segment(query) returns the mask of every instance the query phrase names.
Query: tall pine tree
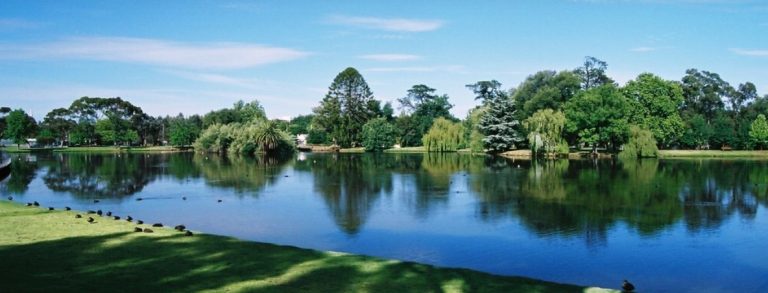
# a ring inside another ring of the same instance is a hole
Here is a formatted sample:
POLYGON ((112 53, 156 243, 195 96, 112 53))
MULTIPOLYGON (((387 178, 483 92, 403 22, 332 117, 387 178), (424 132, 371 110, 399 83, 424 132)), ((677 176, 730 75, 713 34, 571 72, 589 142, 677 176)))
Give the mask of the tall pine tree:
POLYGON ((362 127, 366 122, 375 116, 376 109, 372 109, 373 95, 365 80, 356 69, 350 67, 338 74, 329 88, 328 92, 314 112, 316 116, 313 122, 313 127, 321 129, 328 134, 327 138, 328 142, 334 142, 343 147, 350 147, 359 145, 362 140, 362 127))

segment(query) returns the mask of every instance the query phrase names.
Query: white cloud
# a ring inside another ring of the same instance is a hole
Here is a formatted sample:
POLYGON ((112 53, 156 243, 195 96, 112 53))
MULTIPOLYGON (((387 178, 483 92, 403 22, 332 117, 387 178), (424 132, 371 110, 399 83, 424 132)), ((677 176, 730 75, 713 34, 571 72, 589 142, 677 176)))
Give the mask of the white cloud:
POLYGON ((730 51, 736 54, 746 56, 764 57, 768 57, 768 50, 762 49, 747 49, 735 48, 731 48, 730 51))
POLYGON ((436 30, 443 26, 444 22, 440 20, 423 20, 413 19, 391 18, 362 17, 346 16, 334 16, 330 18, 330 22, 338 24, 389 31, 410 32, 423 32, 436 30))
POLYGON ((421 59, 421 56, 408 54, 372 54, 368 55, 363 55, 358 58, 377 61, 410 61, 417 60, 421 59))
POLYGON ((659 50, 659 48, 653 47, 637 47, 635 48, 629 49, 631 50, 629 51, 642 53, 655 51, 659 50))
POLYGON ((106 37, 73 37, 54 42, 35 44, 0 44, 0 58, 11 59, 74 59, 136 63, 140 63, 170 67, 193 68, 227 69, 250 68, 266 64, 293 60, 308 56, 307 52, 287 48, 273 47, 243 43, 205 43, 199 44, 175 42, 165 40, 138 38, 106 37))
POLYGON ((262 88, 267 84, 271 84, 272 82, 251 78, 242 78, 216 73, 197 72, 170 70, 163 70, 163 72, 179 77, 190 80, 214 84, 229 85, 253 89, 262 88))
POLYGON ((370 68, 364 69, 364 71, 371 72, 436 72, 440 71, 449 72, 463 72, 464 68, 463 66, 454 65, 450 66, 426 66, 404 67, 380 67, 370 68))

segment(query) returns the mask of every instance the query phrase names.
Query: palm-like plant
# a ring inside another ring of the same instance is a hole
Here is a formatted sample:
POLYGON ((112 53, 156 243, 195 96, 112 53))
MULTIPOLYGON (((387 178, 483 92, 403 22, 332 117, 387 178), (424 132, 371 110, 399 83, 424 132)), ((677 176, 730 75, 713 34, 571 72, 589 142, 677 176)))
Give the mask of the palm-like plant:
POLYGON ((258 144, 263 152, 267 153, 273 150, 277 149, 278 146, 283 137, 282 133, 275 122, 271 121, 266 121, 257 126, 253 138, 255 143, 258 144))

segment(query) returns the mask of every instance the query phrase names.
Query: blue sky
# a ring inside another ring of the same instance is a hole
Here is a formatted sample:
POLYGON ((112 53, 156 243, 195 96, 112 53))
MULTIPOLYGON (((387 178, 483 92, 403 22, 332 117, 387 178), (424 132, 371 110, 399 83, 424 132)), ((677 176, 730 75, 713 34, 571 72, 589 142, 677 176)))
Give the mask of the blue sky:
POLYGON ((396 102, 413 84, 426 84, 450 96, 454 114, 463 118, 476 103, 464 85, 480 80, 497 79, 507 88, 516 86, 527 76, 543 69, 569 70, 579 66, 585 56, 594 56, 609 63, 608 74, 621 83, 647 71, 677 81, 689 67, 716 72, 734 86, 749 80, 757 85, 759 94, 768 94, 768 1, 673 0, 469 1, 28 1, 0 0, 0 105, 22 108, 40 120, 52 108, 65 107, 80 96, 123 97, 152 115, 199 114, 229 106, 236 101, 258 99, 272 118, 284 118, 308 113, 319 103, 336 74, 350 66, 357 68, 367 80, 377 99, 396 102))

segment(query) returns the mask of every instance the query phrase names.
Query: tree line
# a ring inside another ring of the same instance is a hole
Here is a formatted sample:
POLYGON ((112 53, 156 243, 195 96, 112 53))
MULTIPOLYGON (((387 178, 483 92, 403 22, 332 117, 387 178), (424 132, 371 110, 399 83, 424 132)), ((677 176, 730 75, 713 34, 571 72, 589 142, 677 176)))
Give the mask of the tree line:
POLYGON ((39 144, 72 145, 156 145, 193 146, 201 151, 232 153, 280 152, 292 150, 296 134, 307 134, 310 144, 333 144, 344 148, 361 146, 370 151, 379 151, 398 145, 403 147, 422 146, 428 151, 443 152, 469 148, 474 152, 497 153, 515 149, 530 149, 539 154, 557 155, 584 148, 612 152, 623 150, 625 156, 655 156, 658 149, 762 149, 768 146, 768 95, 760 97, 753 82, 745 82, 734 87, 713 72, 688 69, 680 81, 666 80, 651 73, 642 73, 621 87, 606 74, 608 63, 593 57, 586 57, 582 65, 572 70, 543 70, 530 75, 516 87, 505 88, 496 80, 479 81, 465 86, 480 104, 469 110, 464 120, 451 115, 449 97, 424 84, 413 85, 397 103, 398 115, 391 103, 377 100, 362 75, 354 68, 346 68, 334 78, 326 94, 310 114, 297 116, 289 121, 267 119, 263 107, 256 101, 235 103, 233 107, 209 112, 204 115, 152 117, 144 113, 142 109, 120 98, 101 98, 83 97, 74 101, 70 107, 54 109, 39 123, 20 109, 0 108, 0 130, 4 137, 23 144, 27 138, 36 137, 39 144))

